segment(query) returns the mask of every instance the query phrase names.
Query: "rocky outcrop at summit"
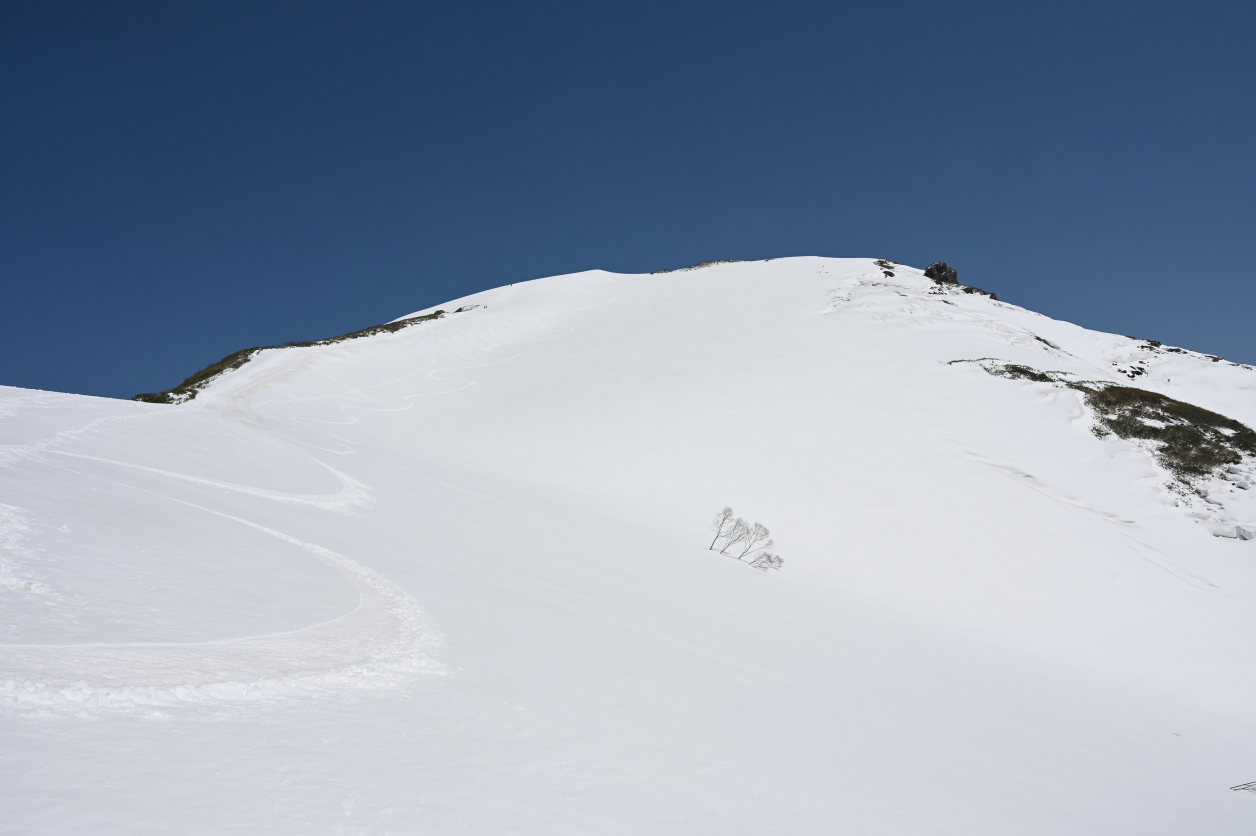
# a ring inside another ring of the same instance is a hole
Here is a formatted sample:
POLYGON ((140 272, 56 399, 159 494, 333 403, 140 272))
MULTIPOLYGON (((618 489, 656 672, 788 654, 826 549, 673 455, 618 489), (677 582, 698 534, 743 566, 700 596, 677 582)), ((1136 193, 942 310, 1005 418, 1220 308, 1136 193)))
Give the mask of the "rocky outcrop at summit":
POLYGON ((983 295, 997 301, 997 294, 974 287, 959 284, 957 271, 949 266, 944 262, 935 262, 927 267, 924 272, 924 276, 942 285, 952 286, 965 293, 983 295))
POLYGON ((958 276, 957 272, 954 268, 950 268, 945 262, 935 262, 925 269, 924 276, 939 282, 951 284, 958 284, 958 276))

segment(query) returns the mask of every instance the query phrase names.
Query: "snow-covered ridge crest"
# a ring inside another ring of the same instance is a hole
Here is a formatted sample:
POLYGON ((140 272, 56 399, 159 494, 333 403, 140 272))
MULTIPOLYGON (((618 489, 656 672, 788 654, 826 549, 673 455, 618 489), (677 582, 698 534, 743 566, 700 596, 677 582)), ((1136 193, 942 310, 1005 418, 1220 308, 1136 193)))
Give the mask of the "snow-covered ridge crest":
POLYGON ((1054 320, 960 285, 887 260, 810 257, 721 263, 649 276, 590 271, 501 287, 442 305, 442 318, 343 342, 263 351, 177 406, 0 390, 0 439, 16 456, 0 473, 4 521, 0 593, 0 781, 6 788, 5 824, 32 831, 287 832, 650 833, 833 832, 1247 834, 1252 800, 1228 789, 1252 780, 1256 547, 1233 536, 1250 523, 1251 479, 1224 469, 1183 491, 1145 440, 1094 432, 1113 412, 1065 382, 1131 387, 1216 414, 1214 442, 1256 426, 1256 374, 1249 367, 1054 320), (780 571, 755 572, 710 529, 712 512, 728 506, 770 524, 780 571))

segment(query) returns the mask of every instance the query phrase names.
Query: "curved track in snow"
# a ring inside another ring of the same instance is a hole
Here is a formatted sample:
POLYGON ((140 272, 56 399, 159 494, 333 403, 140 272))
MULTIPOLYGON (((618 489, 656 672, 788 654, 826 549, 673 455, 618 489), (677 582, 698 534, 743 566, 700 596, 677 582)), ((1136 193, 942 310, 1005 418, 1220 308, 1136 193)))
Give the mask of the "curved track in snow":
MULTIPOLYGON (((0 707, 54 711, 173 705, 179 703, 266 699, 342 686, 379 687, 394 684, 416 673, 438 673, 441 667, 431 657, 439 639, 414 601, 398 586, 349 557, 251 521, 165 495, 167 500, 233 521, 303 549, 337 570, 359 593, 354 609, 333 619, 288 631, 213 641, 52 644, 0 644, 0 707)), ((346 488, 337 498, 315 500, 252 490, 246 492, 273 499, 304 502, 326 509, 344 510, 343 505, 360 503, 366 495, 359 484, 340 473, 346 488)), ((162 475, 190 479, 182 475, 142 468, 162 475)), ((241 486, 213 484, 243 490, 241 486)))

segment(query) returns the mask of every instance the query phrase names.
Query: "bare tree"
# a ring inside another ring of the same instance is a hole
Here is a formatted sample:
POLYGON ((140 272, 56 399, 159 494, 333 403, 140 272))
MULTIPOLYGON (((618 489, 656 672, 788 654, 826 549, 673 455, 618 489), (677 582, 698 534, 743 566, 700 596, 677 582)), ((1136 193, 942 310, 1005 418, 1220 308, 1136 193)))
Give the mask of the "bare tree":
POLYGON ((712 550, 720 540, 726 541, 718 554, 731 556, 740 561, 750 557, 749 566, 765 571, 782 568, 783 560, 779 555, 774 555, 767 551, 775 544, 770 538, 770 530, 759 522, 749 524, 742 518, 733 516, 735 511, 730 507, 725 507, 712 519, 711 528, 715 535, 707 549, 712 550))
POLYGON ((742 551, 735 556, 740 560, 757 552, 771 548, 775 544, 769 538, 770 532, 766 527, 756 521, 748 530, 742 544, 742 551))
POLYGON ((716 534, 708 548, 712 551, 714 546, 717 541, 726 537, 730 534, 734 524, 734 510, 730 507, 725 507, 715 516, 710 529, 716 534))
POLYGON ((721 549, 720 554, 726 554, 730 548, 739 545, 744 542, 749 535, 751 530, 750 526, 742 518, 738 517, 733 523, 723 548, 721 549))
POLYGON ((750 562, 751 567, 764 571, 777 570, 781 569, 784 560, 780 556, 771 554, 767 552, 763 552, 750 562))

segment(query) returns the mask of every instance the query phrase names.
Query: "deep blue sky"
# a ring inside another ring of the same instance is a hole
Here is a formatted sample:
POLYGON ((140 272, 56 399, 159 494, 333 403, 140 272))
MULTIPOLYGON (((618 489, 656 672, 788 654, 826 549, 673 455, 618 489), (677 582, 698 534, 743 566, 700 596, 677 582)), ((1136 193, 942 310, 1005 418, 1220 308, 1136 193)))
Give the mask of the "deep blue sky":
POLYGON ((238 348, 341 334, 487 287, 581 269, 645 271, 715 259, 807 255, 884 257, 918 266, 946 259, 965 281, 1036 310, 1085 325, 1256 362, 1256 274, 1252 251, 1256 217, 1256 3, 635 2, 631 3, 217 3, 4 3, 0 21, 0 384, 121 397, 165 388, 238 348))

